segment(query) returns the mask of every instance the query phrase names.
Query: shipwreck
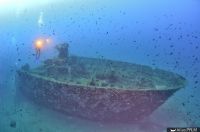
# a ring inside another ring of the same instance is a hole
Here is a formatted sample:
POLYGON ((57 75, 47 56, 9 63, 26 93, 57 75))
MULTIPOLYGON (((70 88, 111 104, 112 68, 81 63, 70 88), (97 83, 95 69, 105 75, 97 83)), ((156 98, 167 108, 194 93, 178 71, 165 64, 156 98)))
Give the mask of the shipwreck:
POLYGON ((133 122, 141 120, 149 115, 166 101, 171 96, 177 91, 186 86, 186 79, 180 75, 175 73, 142 65, 125 62, 111 60, 100 58, 91 58, 69 55, 68 49, 69 45, 66 43, 57 45, 56 48, 58 51, 58 56, 54 57, 55 58, 45 60, 41 65, 35 68, 30 68, 28 64, 21 67, 17 72, 16 79, 17 89, 30 99, 39 104, 64 113, 69 115, 91 120, 109 122, 133 122))

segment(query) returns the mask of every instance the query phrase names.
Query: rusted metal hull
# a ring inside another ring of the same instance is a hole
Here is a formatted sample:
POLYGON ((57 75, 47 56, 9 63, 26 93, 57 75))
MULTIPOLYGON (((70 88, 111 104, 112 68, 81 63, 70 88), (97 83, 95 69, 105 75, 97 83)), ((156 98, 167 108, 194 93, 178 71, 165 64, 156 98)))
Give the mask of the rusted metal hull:
POLYGON ((174 89, 158 90, 127 90, 110 88, 104 89, 106 88, 98 88, 87 86, 70 85, 63 83, 58 82, 37 76, 24 71, 19 70, 16 77, 17 85, 18 89, 26 96, 31 99, 40 104, 58 111, 71 115, 87 119, 99 121, 118 122, 135 122, 149 115, 157 108, 167 100, 172 94, 178 90, 178 88, 174 89))

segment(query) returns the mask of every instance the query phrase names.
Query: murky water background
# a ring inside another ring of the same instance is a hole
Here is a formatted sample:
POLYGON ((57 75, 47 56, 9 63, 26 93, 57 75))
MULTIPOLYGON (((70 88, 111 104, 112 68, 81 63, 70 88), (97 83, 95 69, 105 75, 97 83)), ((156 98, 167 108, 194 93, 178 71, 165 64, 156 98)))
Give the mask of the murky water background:
POLYGON ((14 3, 15 2, 5 1, 0 2, 0 84, 0 132, 99 132, 147 132, 152 131, 161 132, 166 130, 166 127, 181 127, 200 126, 200 110, 199 101, 200 86, 199 84, 200 78, 199 74, 200 70, 200 8, 199 9, 200 2, 196 0, 159 1, 155 0, 147 1, 110 1, 104 0, 100 1, 82 0, 70 1, 51 1, 35 2, 31 1, 14 3), (188 84, 186 88, 182 89, 176 93, 164 104, 160 107, 149 117, 140 123, 134 124, 107 124, 89 121, 68 116, 52 111, 37 105, 22 96, 16 96, 15 79, 15 71, 23 64, 28 63, 33 67, 38 65, 43 60, 57 54, 53 48, 56 43, 67 42, 70 44, 70 54, 73 54, 90 57, 100 57, 148 65, 172 71, 180 74, 187 78, 188 84), (33 47, 33 41, 39 37, 48 37, 52 39, 52 44, 42 52, 40 60, 36 60, 33 55, 35 51, 33 47), (10 122, 16 121, 16 127, 11 127, 10 122))

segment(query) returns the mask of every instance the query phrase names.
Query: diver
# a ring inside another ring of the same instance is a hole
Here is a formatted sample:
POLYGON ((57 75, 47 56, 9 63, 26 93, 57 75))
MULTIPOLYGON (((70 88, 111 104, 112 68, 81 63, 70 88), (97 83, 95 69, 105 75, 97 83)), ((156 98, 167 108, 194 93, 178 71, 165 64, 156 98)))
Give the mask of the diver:
POLYGON ((37 42, 36 40, 35 47, 36 55, 35 53, 36 59, 39 59, 41 54, 41 50, 43 46, 43 42, 40 40, 38 40, 37 42))
POLYGON ((40 58, 41 50, 40 48, 35 48, 36 50, 36 55, 35 53, 36 59, 39 59, 40 58))
POLYGON ((47 39, 40 39, 36 40, 35 45, 35 53, 36 59, 39 59, 40 57, 42 48, 45 48, 43 47, 48 46, 46 45, 51 43, 51 41, 48 37, 47 39))

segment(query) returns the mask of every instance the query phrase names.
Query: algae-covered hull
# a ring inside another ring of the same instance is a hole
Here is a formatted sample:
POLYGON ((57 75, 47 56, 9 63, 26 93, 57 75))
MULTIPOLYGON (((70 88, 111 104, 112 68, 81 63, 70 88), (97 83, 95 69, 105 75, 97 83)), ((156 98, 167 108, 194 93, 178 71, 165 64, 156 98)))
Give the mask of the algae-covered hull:
POLYGON ((28 65, 23 66, 17 73, 16 80, 18 89, 24 93, 29 98, 40 104, 67 114, 92 120, 114 122, 135 122, 149 115, 169 98, 176 91, 185 86, 185 78, 177 74, 159 69, 154 69, 148 66, 110 60, 93 58, 88 58, 68 55, 68 45, 64 44, 57 48, 59 51, 59 56, 55 58, 46 60, 42 65, 31 70, 28 65))
POLYGON ((38 103, 70 115, 73 115, 84 118, 89 119, 101 121, 118 121, 123 122, 136 121, 145 117, 152 113, 155 109, 165 102, 177 89, 155 90, 134 90, 110 89, 80 86, 76 85, 70 85, 52 80, 49 80, 45 78, 39 77, 41 76, 36 76, 25 71, 18 71, 18 88, 28 97, 32 99, 38 103))

